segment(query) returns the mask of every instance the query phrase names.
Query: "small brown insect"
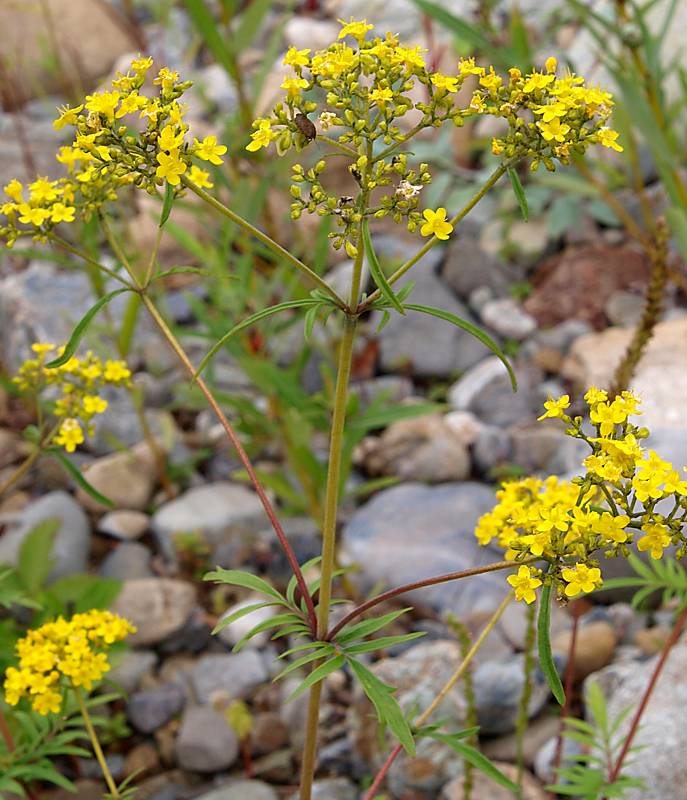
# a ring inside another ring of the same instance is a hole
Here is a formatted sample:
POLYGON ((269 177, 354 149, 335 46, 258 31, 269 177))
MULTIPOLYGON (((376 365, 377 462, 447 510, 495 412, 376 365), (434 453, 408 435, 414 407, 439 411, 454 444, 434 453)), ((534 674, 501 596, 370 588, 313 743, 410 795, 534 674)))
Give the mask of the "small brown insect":
POLYGON ((302 113, 298 113, 293 120, 301 133, 310 141, 314 140, 317 135, 315 126, 311 120, 302 113))

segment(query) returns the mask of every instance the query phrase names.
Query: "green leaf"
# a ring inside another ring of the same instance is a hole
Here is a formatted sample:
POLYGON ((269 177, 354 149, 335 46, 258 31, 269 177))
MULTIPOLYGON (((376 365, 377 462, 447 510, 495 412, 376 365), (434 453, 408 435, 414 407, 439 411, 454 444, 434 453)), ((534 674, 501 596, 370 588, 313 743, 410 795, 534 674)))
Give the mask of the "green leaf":
POLYGON ((365 693, 374 706, 380 723, 387 725, 410 756, 415 755, 415 745, 410 727, 397 701, 393 695, 394 689, 385 684, 357 660, 349 658, 348 664, 358 679, 365 693))
POLYGON ((408 607, 396 611, 390 612, 385 615, 365 620, 345 627, 337 636, 335 641, 342 645, 361 639, 384 628, 400 617, 412 609, 408 607))
POLYGON ((113 291, 103 296, 89 309, 76 326, 73 331, 62 355, 55 359, 45 364, 46 368, 56 368, 68 362, 75 352, 88 327, 94 318, 101 309, 116 297, 126 292, 132 291, 129 287, 124 287, 113 291))
POLYGON ((241 331, 251 326, 260 320, 265 319, 283 311, 294 308, 316 305, 320 304, 319 300, 312 298, 306 298, 299 300, 287 301, 257 312, 233 327, 222 336, 213 346, 209 352, 205 355, 195 373, 194 378, 197 378, 219 349, 232 337, 241 331))
POLYGON ((251 573, 237 570, 229 570, 219 567, 215 570, 204 575, 203 580, 217 582, 249 589, 277 600, 279 604, 285 604, 285 601, 281 594, 265 580, 251 573))
POLYGON ((17 565, 17 573, 26 590, 30 594, 36 594, 44 584, 54 564, 54 560, 51 555, 55 537, 62 524, 62 520, 58 518, 51 518, 42 521, 31 530, 20 546, 17 565))
POLYGON ((408 310, 413 310, 430 315, 449 322, 466 331, 483 343, 500 359, 508 371, 513 391, 517 391, 517 381, 511 366, 502 351, 493 339, 487 334, 479 328, 456 315, 442 309, 416 304, 405 304, 404 308, 408 310))
POLYGON ((44 594, 46 605, 51 604, 53 608, 53 615, 64 613, 69 609, 76 613, 86 612, 91 609, 105 609, 111 606, 121 590, 122 582, 114 578, 106 578, 82 573, 63 577, 51 584, 44 594))
POLYGON ((289 702, 302 694, 313 686, 321 681, 334 671, 341 668, 345 662, 344 655, 336 655, 313 670, 287 699, 286 702, 289 702))
POLYGON ((63 452, 59 447, 49 447, 47 450, 69 473, 78 485, 90 496, 100 504, 109 508, 115 508, 114 502, 94 488, 86 479, 81 472, 63 452))
POLYGON ((424 631, 403 634, 386 636, 352 645, 344 649, 347 654, 354 655, 389 648, 399 644, 408 642, 426 635, 424 631))
POLYGON ((538 650, 540 666, 555 698, 562 706, 565 702, 565 693, 553 659, 550 637, 550 611, 552 596, 552 586, 548 585, 542 590, 537 625, 538 650))
POLYGON ((236 38, 223 36, 217 21, 209 9, 205 0, 185 0, 185 6, 191 20, 203 38, 205 44, 216 61, 221 65, 234 81, 239 80, 234 54, 230 45, 236 38))
POLYGON ((517 794, 518 790, 518 786, 514 783, 492 764, 490 760, 474 747, 461 740, 463 737, 457 738, 450 734, 443 734, 435 732, 429 735, 434 739, 447 745, 468 762, 478 769, 489 778, 496 783, 517 794))
POLYGON ((213 635, 218 633, 229 625, 247 615, 259 609, 274 606, 274 603, 268 601, 266 602, 257 602, 238 609, 227 616, 222 618, 215 626, 212 631, 213 635))
POLYGON ((510 179, 513 190, 519 205, 522 216, 525 221, 527 221, 529 217, 529 210, 526 196, 518 174, 516 170, 512 168, 508 168, 507 172, 510 179))
POLYGON ((292 612, 288 612, 276 615, 269 619, 257 624, 240 639, 233 647, 233 652, 238 652, 255 636, 264 631, 289 624, 301 624, 300 616, 292 612))
POLYGON ((165 224, 169 218, 174 200, 175 188, 168 181, 166 185, 164 198, 159 225, 161 229, 165 224))
MULTIPOLYGON (((158 274, 153 277, 151 282, 157 281, 165 278, 179 274, 196 274, 204 277, 208 277, 212 275, 211 271, 201 268, 186 265, 171 268, 158 274)), ((234 280, 235 276, 222 276, 226 279, 234 280)))
POLYGON ((405 316, 405 310, 387 280, 374 250, 367 219, 363 219, 362 232, 364 246, 373 280, 383 296, 392 307, 401 314, 405 316))
MULTIPOLYGON (((294 671, 312 662, 323 658, 334 653, 334 648, 330 645, 325 645, 320 647, 313 652, 307 654, 297 659, 289 664, 275 676, 274 681, 281 680, 294 671)), ((324 645, 324 643, 319 644, 324 645)))

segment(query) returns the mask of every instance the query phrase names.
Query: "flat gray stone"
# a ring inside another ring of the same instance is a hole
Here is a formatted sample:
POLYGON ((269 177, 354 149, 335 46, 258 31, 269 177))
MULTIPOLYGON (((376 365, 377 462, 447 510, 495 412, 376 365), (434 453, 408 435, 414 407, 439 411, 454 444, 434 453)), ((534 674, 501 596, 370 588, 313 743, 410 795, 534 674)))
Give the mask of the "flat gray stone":
POLYGON ((123 542, 110 553, 106 557, 101 564, 99 571, 103 577, 127 580, 153 577, 153 573, 150 567, 151 554, 147 547, 138 542, 123 542))
POLYGON ((279 797, 270 785, 261 781, 255 780, 239 780, 218 788, 208 793, 203 794, 197 797, 196 800, 279 800, 279 797))
POLYGON ((191 772, 210 773, 222 771, 232 766, 238 755, 238 740, 221 713, 207 706, 193 706, 186 709, 182 718, 179 733, 175 744, 176 760, 182 768, 191 772))
POLYGON ((131 621, 138 630, 126 639, 132 645, 152 645, 160 643, 180 630, 188 620, 195 606, 196 594, 193 585, 185 581, 168 578, 145 578, 124 581, 121 591, 111 609, 131 621))
POLYGON ((199 659, 190 672, 190 680, 198 701, 202 704, 211 705, 214 697, 221 695, 224 700, 246 699, 255 688, 270 678, 263 658, 254 650, 246 649, 236 654, 209 654, 199 659))

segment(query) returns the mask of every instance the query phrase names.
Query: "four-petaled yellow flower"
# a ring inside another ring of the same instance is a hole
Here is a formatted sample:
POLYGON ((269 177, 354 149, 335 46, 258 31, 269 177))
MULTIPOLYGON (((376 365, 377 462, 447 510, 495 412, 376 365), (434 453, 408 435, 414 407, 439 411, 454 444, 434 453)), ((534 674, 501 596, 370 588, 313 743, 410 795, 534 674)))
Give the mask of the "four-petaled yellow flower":
POLYGON ((671 537, 667 527, 663 523, 657 522, 652 523, 647 523, 642 526, 642 530, 645 535, 637 541, 637 545, 638 549, 643 552, 648 551, 652 559, 658 560, 662 558, 664 549, 668 547, 671 543, 671 537))
POLYGON ((563 395, 557 401, 550 397, 547 401, 544 402, 545 413, 538 417, 538 420, 542 420, 548 418, 561 418, 565 416, 565 411, 570 405, 570 399, 569 395, 563 395))
POLYGON ((369 94, 369 100, 380 106, 384 106, 393 100, 393 91, 389 88, 378 88, 373 89, 369 94))
POLYGON ((299 50, 297 48, 292 46, 287 52, 283 60, 283 64, 287 66, 298 67, 307 66, 309 62, 308 54, 312 51, 308 48, 299 50))
POLYGON ((23 199, 23 186, 18 180, 12 179, 8 184, 3 187, 4 192, 13 200, 17 203, 21 203, 23 199))
POLYGON ((64 222, 73 222, 75 218, 75 208, 72 206, 68 206, 61 202, 59 202, 52 205, 50 209, 50 220, 55 223, 64 222))
POLYGON ((62 129, 65 125, 75 125, 79 114, 83 109, 85 105, 81 104, 71 109, 68 105, 58 108, 59 116, 52 124, 55 129, 58 130, 62 129))
POLYGON ((434 73, 431 77, 431 83, 440 90, 451 93, 458 92, 458 78, 453 76, 447 76, 440 73, 434 73))
POLYGON ((202 169, 195 165, 191 165, 188 176, 190 181, 200 188, 211 188, 215 185, 210 179, 210 175, 208 171, 202 169))
POLYGON ((158 139, 158 147, 162 150, 170 152, 179 149, 183 143, 184 131, 175 131, 174 127, 170 125, 166 125, 160 132, 158 139))
POLYGON ((221 156, 227 152, 227 146, 217 143, 217 136, 211 135, 206 137, 201 141, 194 139, 194 144, 193 153, 199 158, 216 165, 219 165, 223 163, 221 156))
POLYGON ((19 211, 20 215, 19 220, 24 223, 29 223, 36 226, 42 225, 50 216, 50 211, 42 208, 34 208, 25 203, 21 203, 19 206, 19 211))
POLYGON ((541 89, 543 89, 550 85, 555 79, 554 75, 550 74, 545 75, 537 72, 533 72, 527 76, 527 80, 523 86, 523 91, 526 93, 531 93, 541 89))
POLYGON ((251 142, 246 146, 246 150, 254 152, 263 147, 268 147, 271 142, 277 137, 272 128, 270 119, 259 119, 257 129, 251 135, 251 142))
POLYGON ((102 92, 87 96, 85 106, 87 110, 95 114, 103 115, 111 124, 114 120, 115 110, 119 102, 121 95, 118 89, 110 92, 102 92))
POLYGON ((75 451, 76 447, 84 442, 84 433, 78 421, 72 418, 68 418, 63 421, 57 434, 54 439, 55 443, 63 446, 66 451, 70 453, 75 451))
POLYGON ((303 89, 307 89, 308 85, 308 81, 303 78, 297 77, 286 77, 279 87, 287 91, 287 96, 290 98, 294 98, 299 97, 303 89))
POLYGON ((559 118, 555 117, 549 122, 538 121, 537 124, 543 138, 547 141, 551 141, 564 142, 567 134, 570 132, 571 128, 568 124, 561 122, 559 118))
POLYGON ((422 213, 426 221, 421 228, 421 235, 426 236, 435 236, 441 240, 447 240, 453 229, 453 225, 447 221, 446 216, 447 213, 445 208, 441 207, 434 211, 428 208, 422 213))
POLYGON ((601 572, 599 568, 591 567, 580 563, 571 568, 564 568, 561 573, 564 581, 566 581, 565 594, 569 597, 574 597, 582 593, 588 593, 593 591, 601 585, 601 572))
POLYGON ((158 153, 156 158, 159 164, 156 170, 156 177, 166 180, 170 185, 175 186, 180 183, 180 176, 186 172, 187 168, 187 164, 180 159, 178 150, 172 150, 169 154, 162 152, 158 153))
POLYGON ((507 582, 513 587, 516 600, 520 601, 524 601, 528 604, 533 603, 536 598, 536 594, 534 590, 542 585, 542 581, 538 578, 532 575, 530 568, 523 564, 519 569, 517 575, 512 575, 507 578, 507 582))
POLYGON ((104 379, 109 382, 120 383, 125 383, 131 376, 131 372, 124 362, 119 360, 107 360, 103 374, 104 379))
POLYGON ((357 21, 351 17, 350 21, 347 23, 343 20, 338 20, 343 27, 338 36, 338 40, 350 35, 360 41, 364 38, 366 33, 374 28, 373 24, 368 24, 367 20, 357 21))
POLYGON ((620 133, 607 127, 603 127, 598 131, 599 142, 602 146, 616 150, 618 152, 623 152, 624 148, 616 142, 620 133))

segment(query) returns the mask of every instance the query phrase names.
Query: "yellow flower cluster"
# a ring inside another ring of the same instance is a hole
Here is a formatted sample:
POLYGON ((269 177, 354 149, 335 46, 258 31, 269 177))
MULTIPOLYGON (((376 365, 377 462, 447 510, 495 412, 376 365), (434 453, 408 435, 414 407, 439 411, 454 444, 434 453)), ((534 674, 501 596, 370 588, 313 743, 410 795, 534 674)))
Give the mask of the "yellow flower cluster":
POLYGON ((493 70, 476 65, 474 59, 460 59, 454 75, 432 72, 427 65, 423 48, 404 46, 395 35, 375 36, 372 24, 352 19, 342 25, 337 41, 321 51, 291 47, 282 60, 287 70, 281 85, 285 95, 268 116, 256 119, 247 150, 253 152, 274 144, 279 155, 294 147, 298 152, 318 137, 351 158, 350 172, 360 187, 359 198, 342 197, 324 187, 319 177, 326 162, 307 171, 297 164, 294 174, 292 216, 297 219, 304 211, 333 216, 343 231, 330 234, 336 248, 343 246, 350 255, 356 250, 356 231, 362 215, 376 217, 390 216, 413 231, 420 227, 422 234, 447 238, 451 225, 440 218, 441 209, 420 214, 418 207, 420 190, 432 180, 425 163, 416 171, 410 170, 400 147, 425 128, 437 128, 450 121, 461 127, 468 118, 488 114, 503 119, 507 134, 493 142, 493 150, 511 164, 530 157, 534 169, 541 162, 553 169, 553 159, 566 161, 572 153, 581 153, 594 142, 620 150, 616 133, 604 125, 612 107, 611 96, 574 75, 556 76, 556 59, 548 59, 545 71, 524 75, 512 68, 506 81, 493 70), (456 95, 467 82, 478 84, 468 104, 460 106, 456 95), (380 197, 375 206, 361 203, 377 188, 391 186, 394 191, 380 197), (403 126, 402 118, 413 110, 418 118, 403 126), (426 100, 417 101, 417 88, 426 100))
POLYGON ((76 130, 72 145, 61 147, 56 159, 68 168, 68 177, 53 181, 41 177, 26 187, 14 179, 3 188, 8 200, 0 205, 0 211, 7 219, 0 227, 0 235, 10 247, 22 235, 45 237, 59 222, 73 222, 77 213, 85 218, 104 203, 116 199, 118 190, 124 186, 134 185, 152 194, 166 182, 181 191, 182 176, 201 187, 212 187, 209 172, 192 163, 192 159, 219 165, 228 149, 213 136, 191 142, 185 140, 189 126, 183 121, 188 107, 179 100, 192 83, 180 81, 178 73, 162 67, 153 81, 158 93, 150 98, 142 92, 154 60, 148 56, 135 58, 125 76, 119 72, 112 82, 111 90, 90 94, 79 106, 62 108, 53 126, 59 130, 70 125, 76 130))
POLYGON ((592 453, 583 460, 585 473, 571 481, 562 481, 553 476, 543 479, 532 477, 504 484, 497 494, 497 505, 480 519, 475 532, 480 544, 487 545, 494 539, 506 552, 506 559, 524 563, 508 581, 514 588, 517 599, 530 603, 535 600, 535 591, 543 582, 554 583, 567 598, 590 592, 602 585, 598 556, 628 555, 632 544, 655 559, 661 558, 666 548, 675 544, 678 557, 687 553, 687 540, 682 530, 687 518, 687 479, 653 451, 645 451, 640 442, 648 436, 648 431, 632 424, 629 417, 638 414, 639 398, 629 391, 610 399, 606 391, 591 387, 585 396, 589 419, 569 417, 570 398, 566 396, 545 402, 545 413, 539 418, 558 418, 568 425, 566 433, 587 443, 592 453), (532 564, 542 561, 549 563, 546 570, 532 564))
POLYGON ((93 432, 93 418, 107 409, 109 402, 98 394, 104 386, 130 386, 131 372, 122 360, 108 360, 104 362, 90 351, 82 358, 72 357, 59 368, 47 368, 46 363, 62 354, 63 349, 49 343, 34 343, 31 347, 36 356, 24 362, 12 382, 23 392, 39 396, 46 387, 54 387, 58 395, 52 405, 51 411, 59 421, 50 442, 61 446, 68 452, 72 452, 85 441, 84 429, 90 436, 93 432))
POLYGON ((77 614, 67 621, 61 617, 27 633, 16 645, 16 651, 19 658, 19 667, 7 668, 4 684, 5 700, 14 707, 22 698, 27 698, 34 710, 40 714, 59 713, 62 707, 64 689, 82 687, 89 692, 110 668, 107 658, 107 648, 114 643, 122 640, 136 630, 129 621, 109 611, 92 610, 88 612, 77 614))

